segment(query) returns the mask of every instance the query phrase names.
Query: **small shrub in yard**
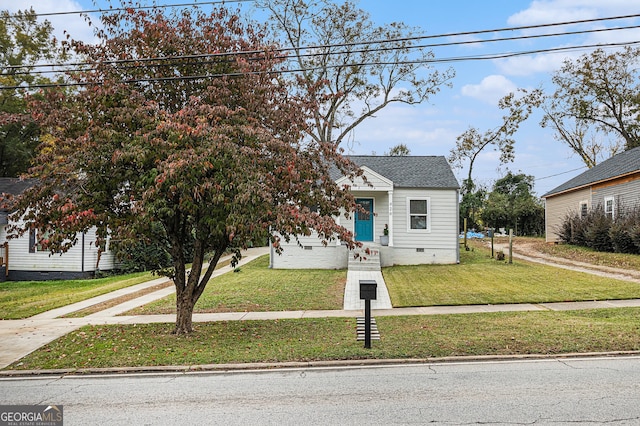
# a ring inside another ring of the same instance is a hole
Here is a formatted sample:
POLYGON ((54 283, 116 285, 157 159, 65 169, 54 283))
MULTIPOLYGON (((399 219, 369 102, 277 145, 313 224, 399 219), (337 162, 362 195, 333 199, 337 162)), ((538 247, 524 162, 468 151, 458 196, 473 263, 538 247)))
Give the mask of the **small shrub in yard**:
POLYGON ((561 240, 569 244, 592 248, 597 251, 633 254, 640 254, 640 207, 628 210, 619 207, 614 219, 606 214, 602 206, 597 206, 582 217, 578 213, 574 212, 567 214, 558 228, 557 233, 561 240))
POLYGON ((632 226, 629 231, 629 234, 635 246, 638 253, 640 254, 640 224, 635 224, 637 225, 632 226))
POLYGON ((572 245, 587 246, 586 230, 589 222, 587 218, 582 218, 576 213, 568 213, 565 217, 557 233, 561 239, 563 241, 572 245))
POLYGON ((628 213, 630 214, 623 214, 612 223, 609 231, 609 235, 611 240, 613 251, 619 253, 640 254, 640 247, 634 243, 634 233, 638 233, 638 228, 636 222, 638 218, 637 214, 628 213))
POLYGON ((609 233, 612 224, 612 220, 606 216, 604 212, 601 208, 594 209, 590 215, 590 222, 587 226, 585 232, 585 236, 587 240, 587 246, 594 249, 594 250, 606 252, 612 252, 613 248, 611 239, 609 233))

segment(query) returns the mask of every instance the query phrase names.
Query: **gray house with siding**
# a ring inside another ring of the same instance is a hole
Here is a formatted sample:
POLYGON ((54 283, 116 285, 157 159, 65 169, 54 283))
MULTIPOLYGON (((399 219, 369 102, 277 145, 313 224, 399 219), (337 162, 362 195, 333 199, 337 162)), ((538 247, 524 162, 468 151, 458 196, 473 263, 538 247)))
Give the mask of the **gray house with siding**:
MULTIPOLYGON (((350 181, 336 172, 332 177, 336 182, 348 185, 358 203, 367 213, 352 213, 347 220, 343 215, 335 219, 338 223, 353 232, 355 239, 363 244, 362 250, 379 255, 379 266, 422 264, 450 264, 459 262, 458 226, 459 204, 459 185, 449 165, 443 156, 347 156, 363 170, 366 180, 350 181), (385 227, 387 228, 388 238, 384 238, 385 227)), ((345 269, 354 257, 339 240, 331 242, 326 246, 314 235, 287 243, 282 242, 284 251, 280 256, 272 250, 270 267, 288 269, 318 268, 325 269, 345 269)))
POLYGON ((632 209, 640 206, 640 147, 617 154, 541 196, 545 201, 545 226, 547 242, 557 242, 559 238, 556 233, 567 214, 577 213, 584 216, 590 209, 601 205, 607 214, 614 218, 618 212, 624 209, 632 209))
POLYGON ((10 212, 4 202, 7 195, 18 195, 35 183, 34 181, 15 178, 0 178, 0 281, 41 280, 86 278, 93 276, 97 270, 110 270, 116 267, 115 258, 112 252, 108 251, 100 254, 94 242, 96 238, 95 227, 78 236, 78 243, 68 251, 62 254, 52 254, 48 251, 42 249, 38 243, 37 231, 33 230, 18 238, 9 239, 7 229, 10 223, 10 212))

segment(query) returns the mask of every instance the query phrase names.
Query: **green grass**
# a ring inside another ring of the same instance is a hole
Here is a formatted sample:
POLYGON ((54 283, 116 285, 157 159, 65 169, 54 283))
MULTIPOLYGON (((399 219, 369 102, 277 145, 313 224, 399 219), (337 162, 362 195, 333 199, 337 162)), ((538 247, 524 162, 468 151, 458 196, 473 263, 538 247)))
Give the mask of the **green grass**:
MULTIPOLYGON (((268 268, 269 256, 263 256, 239 268, 239 272, 227 273, 211 280, 195 307, 195 312, 224 312, 314 310, 341 309, 343 305, 344 289, 346 281, 346 271, 326 270, 276 270, 268 268)), ((175 313, 175 294, 127 313, 125 314, 158 314, 175 313)))
POLYGON ((149 272, 138 273, 94 279, 74 280, 30 281, 12 281, 0 283, 0 319, 15 319, 26 318, 53 309, 97 296, 156 278, 149 272))
POLYGON ((171 334, 173 324, 120 325, 84 327, 25 357, 8 369, 42 369, 177 365, 359 359, 373 358, 384 359, 417 358, 475 355, 560 354, 581 352, 640 351, 640 308, 621 308, 586 311, 504 313, 376 318, 383 340, 374 342, 371 351, 355 340, 355 318, 331 318, 295 320, 222 322, 196 324, 194 334, 185 337, 171 334))
POLYGON ((443 265, 397 266, 383 269, 383 273, 394 307, 483 304, 532 303, 640 298, 640 284, 614 279, 516 260, 511 264, 496 261, 490 258, 490 250, 477 247, 472 251, 461 251, 461 265, 443 265))

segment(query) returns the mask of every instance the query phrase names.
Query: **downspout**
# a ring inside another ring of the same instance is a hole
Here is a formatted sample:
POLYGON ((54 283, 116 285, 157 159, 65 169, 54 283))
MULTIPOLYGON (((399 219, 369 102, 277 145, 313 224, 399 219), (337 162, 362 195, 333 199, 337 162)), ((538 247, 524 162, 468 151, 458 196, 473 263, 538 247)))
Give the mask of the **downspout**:
POLYGON ((393 205, 393 196, 394 194, 393 189, 387 191, 388 199, 388 205, 389 211, 388 216, 389 216, 388 220, 389 234, 389 247, 394 247, 394 229, 393 222, 394 224, 393 205))
POLYGON ((269 263, 269 269, 273 269, 274 260, 274 249, 273 244, 270 237, 274 234, 273 233, 273 231, 271 227, 269 227, 269 232, 270 238, 268 236, 267 241, 269 245, 270 252, 269 263))
POLYGON ((457 260, 457 264, 461 263, 460 262, 460 243, 459 239, 460 231, 459 227, 460 225, 460 211, 459 207, 460 199, 460 192, 458 188, 456 191, 456 229, 457 231, 455 237, 456 254, 457 260))
POLYGON ((82 232, 82 239, 81 258, 81 272, 84 273, 85 271, 85 232, 82 232))

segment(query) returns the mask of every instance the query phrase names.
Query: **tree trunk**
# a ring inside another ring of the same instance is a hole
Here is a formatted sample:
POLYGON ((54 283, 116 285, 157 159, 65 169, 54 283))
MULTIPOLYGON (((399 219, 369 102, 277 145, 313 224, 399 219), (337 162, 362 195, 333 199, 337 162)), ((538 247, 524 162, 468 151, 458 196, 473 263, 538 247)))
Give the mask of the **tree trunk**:
POLYGON ((191 294, 183 289, 182 294, 176 293, 176 310, 177 314, 174 334, 188 334, 192 332, 192 319, 195 302, 192 302, 191 294))

